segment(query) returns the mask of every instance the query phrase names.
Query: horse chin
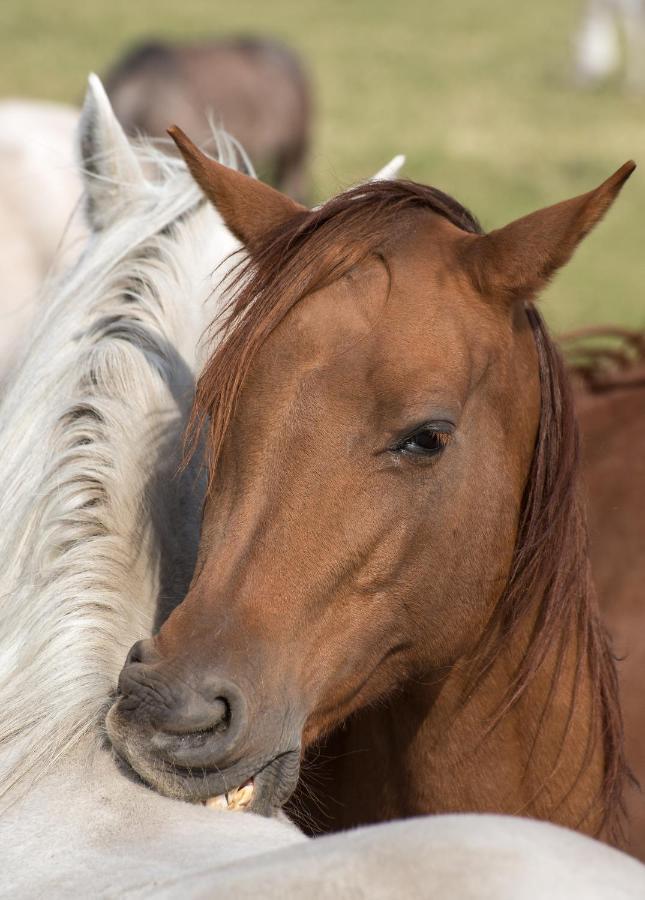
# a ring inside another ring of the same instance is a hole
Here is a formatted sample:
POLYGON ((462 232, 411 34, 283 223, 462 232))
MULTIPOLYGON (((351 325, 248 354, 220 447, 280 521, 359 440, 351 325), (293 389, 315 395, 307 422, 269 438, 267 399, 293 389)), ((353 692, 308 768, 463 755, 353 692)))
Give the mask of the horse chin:
POLYGON ((113 707, 106 718, 106 730, 119 766, 160 794, 186 802, 201 804, 216 810, 249 811, 268 817, 276 815, 289 800, 295 789, 299 778, 301 751, 299 746, 276 754, 240 761, 224 769, 207 766, 189 769, 173 763, 152 753, 140 736, 122 723, 113 707))

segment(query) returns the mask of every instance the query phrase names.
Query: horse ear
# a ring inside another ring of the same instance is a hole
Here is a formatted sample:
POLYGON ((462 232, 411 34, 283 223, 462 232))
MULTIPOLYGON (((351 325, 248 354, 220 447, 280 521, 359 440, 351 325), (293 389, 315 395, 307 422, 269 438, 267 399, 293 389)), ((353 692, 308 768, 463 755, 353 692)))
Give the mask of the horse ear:
POLYGON ((178 126, 173 126, 168 131, 181 153, 193 177, 204 193, 213 204, 232 233, 250 250, 271 230, 306 209, 285 195, 256 179, 220 164, 199 150, 178 126))
POLYGON ((475 284, 482 293, 512 299, 529 299, 541 289, 555 272, 569 260, 578 244, 600 220, 612 204, 624 184, 636 167, 634 162, 629 161, 597 188, 587 193, 532 213, 488 234, 474 239, 468 248, 468 265, 475 284))
POLYGON ((402 154, 398 154, 384 166, 368 179, 368 182, 374 182, 386 180, 394 180, 398 178, 400 173, 406 162, 406 157, 402 154))
POLYGON ((134 151, 114 113, 101 81, 94 73, 88 78, 88 87, 80 119, 79 130, 80 153, 86 189, 86 214, 91 230, 99 231, 109 224, 123 206, 125 199, 132 194, 132 189, 145 184, 145 178, 134 151))

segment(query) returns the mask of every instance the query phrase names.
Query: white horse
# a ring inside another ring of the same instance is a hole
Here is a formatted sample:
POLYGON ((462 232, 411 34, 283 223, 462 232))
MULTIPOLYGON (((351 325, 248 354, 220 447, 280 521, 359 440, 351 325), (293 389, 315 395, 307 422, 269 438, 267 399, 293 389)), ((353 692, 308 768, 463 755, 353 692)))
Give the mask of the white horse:
POLYGON ((58 271, 72 262, 87 233, 81 215, 73 215, 83 190, 75 157, 75 138, 79 114, 74 108, 58 104, 29 101, 7 101, 0 102, 0 383, 16 359, 36 310, 38 294, 47 275, 58 271))
MULTIPOLYGON (((223 296, 219 281, 235 243, 178 161, 158 158, 156 179, 144 177, 140 157, 127 143, 99 83, 93 79, 81 123, 81 145, 86 174, 86 205, 92 236, 74 270, 51 290, 29 347, 0 407, 0 556, 3 574, 0 601, 0 846, 3 893, 14 897, 260 897, 425 897, 568 898, 573 894, 605 900, 645 896, 645 867, 598 843, 544 824, 492 816, 433 817, 366 829, 309 842, 289 822, 187 804, 157 795, 121 768, 103 739, 102 722, 127 646, 153 629, 156 619, 181 598, 192 568, 201 499, 200 475, 194 470, 175 478, 183 430, 201 357, 200 338, 223 296)), ((222 162, 236 164, 232 146, 221 141, 222 162)))
POLYGON ((621 75, 628 88, 641 91, 645 88, 645 0, 586 0, 584 13, 574 38, 574 54, 575 76, 578 83, 585 86, 604 81, 617 73, 621 75))

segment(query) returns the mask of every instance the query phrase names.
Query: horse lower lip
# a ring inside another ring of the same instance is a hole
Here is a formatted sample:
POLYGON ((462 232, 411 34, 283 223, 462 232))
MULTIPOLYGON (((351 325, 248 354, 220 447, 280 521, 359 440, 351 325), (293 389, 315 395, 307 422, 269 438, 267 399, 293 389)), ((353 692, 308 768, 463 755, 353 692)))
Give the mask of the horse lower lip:
POLYGON ((204 802, 205 805, 212 808, 233 810, 232 811, 247 809, 249 807, 253 798, 254 790, 254 780, 251 778, 235 789, 210 798, 204 802))

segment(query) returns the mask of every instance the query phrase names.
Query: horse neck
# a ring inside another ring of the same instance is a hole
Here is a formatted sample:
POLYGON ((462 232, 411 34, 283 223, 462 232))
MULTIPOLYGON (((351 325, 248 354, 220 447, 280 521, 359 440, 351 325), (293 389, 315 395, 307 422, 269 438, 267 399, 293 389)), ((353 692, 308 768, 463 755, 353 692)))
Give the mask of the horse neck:
POLYGON ((0 542, 5 569, 0 618, 0 692, 4 711, 0 728, 0 806, 12 799, 13 787, 26 787, 86 733, 99 734, 98 723, 130 644, 141 637, 183 597, 191 575, 197 543, 202 486, 197 467, 176 478, 182 451, 181 438, 192 399, 200 338, 221 296, 207 274, 235 245, 206 205, 180 222, 177 235, 155 237, 168 222, 151 221, 143 250, 152 242, 156 253, 122 256, 125 274, 105 260, 110 279, 86 297, 82 289, 102 270, 100 253, 91 249, 70 277, 70 286, 49 306, 0 409, 0 447, 6 467, 4 485, 0 491, 0 511, 13 527, 5 529, 0 542), (207 224, 218 232, 208 239, 198 237, 207 224))
MULTIPOLYGON (((524 648, 517 639, 502 651, 466 703, 463 698, 469 686, 468 666, 458 664, 421 682, 413 683, 383 706, 364 711, 331 737, 323 752, 330 759, 321 770, 320 778, 331 798, 324 810, 321 827, 333 829, 415 815, 466 811, 517 814, 546 820, 596 835, 603 817, 598 802, 602 794, 604 771, 603 737, 593 716, 593 687, 588 666, 578 667, 578 639, 573 632, 562 645, 549 654, 519 700, 497 720, 524 648)), ((531 626, 526 625, 526 642, 531 626)))

